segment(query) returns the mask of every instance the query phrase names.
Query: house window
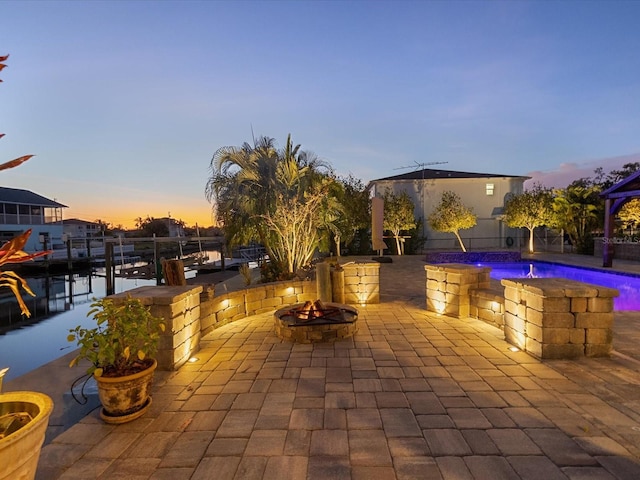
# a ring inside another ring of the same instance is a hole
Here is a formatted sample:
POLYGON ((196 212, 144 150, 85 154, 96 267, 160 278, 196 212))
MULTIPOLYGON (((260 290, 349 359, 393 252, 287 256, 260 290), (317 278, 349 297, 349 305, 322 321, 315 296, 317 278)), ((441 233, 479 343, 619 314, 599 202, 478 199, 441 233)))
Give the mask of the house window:
POLYGON ((486 186, 486 195, 488 196, 492 196, 494 193, 494 183, 487 183, 486 186))

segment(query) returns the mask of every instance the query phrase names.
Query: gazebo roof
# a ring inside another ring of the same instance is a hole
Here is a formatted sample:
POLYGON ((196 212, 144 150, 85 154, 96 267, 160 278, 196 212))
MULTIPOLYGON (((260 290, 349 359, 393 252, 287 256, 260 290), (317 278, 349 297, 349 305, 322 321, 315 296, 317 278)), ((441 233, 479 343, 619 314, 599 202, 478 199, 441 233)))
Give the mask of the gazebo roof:
POLYGON ((600 196, 606 199, 628 199, 634 197, 640 197, 640 170, 639 170, 600 193, 600 196))
POLYGON ((640 197, 640 171, 637 171, 599 194, 605 201, 604 239, 603 252, 603 267, 611 267, 613 258, 614 251, 613 244, 610 240, 614 232, 614 217, 623 205, 632 199, 640 197))

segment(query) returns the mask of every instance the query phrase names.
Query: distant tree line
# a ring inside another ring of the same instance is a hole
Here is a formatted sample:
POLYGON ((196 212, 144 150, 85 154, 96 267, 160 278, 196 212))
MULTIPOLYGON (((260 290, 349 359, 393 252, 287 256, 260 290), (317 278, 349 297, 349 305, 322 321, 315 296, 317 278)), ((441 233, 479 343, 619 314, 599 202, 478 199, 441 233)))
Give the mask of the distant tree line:
MULTIPOLYGON (((533 253, 533 234, 534 228, 543 226, 563 231, 578 254, 593 254, 594 236, 603 232, 605 211, 604 201, 599 194, 640 169, 640 162, 626 163, 621 170, 614 170, 606 174, 601 167, 594 171, 595 176, 577 179, 563 189, 551 189, 535 183, 529 190, 508 200, 505 206, 505 220, 509 226, 517 228, 527 228, 529 232, 529 251, 533 253)), ((626 203, 617 215, 619 233, 629 230, 631 234, 640 224, 640 201, 635 199, 626 203)))

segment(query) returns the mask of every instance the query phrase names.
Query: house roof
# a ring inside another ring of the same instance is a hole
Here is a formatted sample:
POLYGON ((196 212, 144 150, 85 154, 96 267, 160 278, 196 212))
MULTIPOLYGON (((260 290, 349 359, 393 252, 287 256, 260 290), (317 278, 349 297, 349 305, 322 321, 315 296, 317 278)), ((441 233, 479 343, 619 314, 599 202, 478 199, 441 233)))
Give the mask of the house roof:
POLYGON ((98 226, 99 224, 95 222, 87 221, 75 218, 71 218, 73 219, 68 219, 64 220, 64 224, 67 225, 79 225, 94 226, 98 226))
POLYGON ((51 208, 67 208, 67 206, 58 202, 49 199, 33 192, 27 190, 4 187, 0 187, 0 202, 27 205, 33 205, 51 208))
POLYGON ((398 175, 373 180, 370 182, 393 180, 429 180, 445 178, 456 178, 460 179, 471 178, 494 178, 498 177, 505 178, 521 178, 528 179, 531 177, 524 176, 508 175, 470 172, 462 172, 437 169, 422 169, 398 175))

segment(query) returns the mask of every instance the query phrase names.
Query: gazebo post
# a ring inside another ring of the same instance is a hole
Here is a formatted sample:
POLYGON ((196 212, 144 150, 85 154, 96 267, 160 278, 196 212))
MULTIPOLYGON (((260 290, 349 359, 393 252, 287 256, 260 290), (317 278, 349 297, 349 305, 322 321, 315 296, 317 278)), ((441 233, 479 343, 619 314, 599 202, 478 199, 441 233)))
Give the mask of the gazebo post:
POLYGON ((604 235, 603 242, 603 267, 612 267, 613 253, 613 231, 614 227, 613 223, 614 217, 613 212, 611 212, 612 203, 611 198, 605 198, 605 203, 604 235))

